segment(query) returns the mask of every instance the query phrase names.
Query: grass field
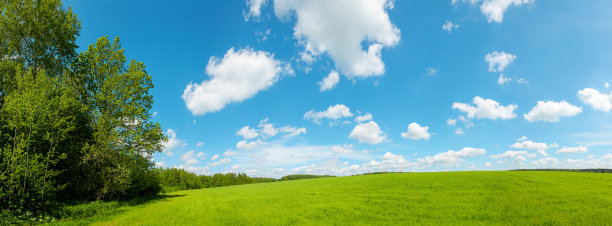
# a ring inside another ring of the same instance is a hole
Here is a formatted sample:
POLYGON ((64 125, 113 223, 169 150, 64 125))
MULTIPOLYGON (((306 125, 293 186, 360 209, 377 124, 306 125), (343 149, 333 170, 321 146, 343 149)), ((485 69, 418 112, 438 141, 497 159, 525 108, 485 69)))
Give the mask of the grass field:
POLYGON ((612 224, 612 174, 563 172, 452 172, 385 174, 315 179, 244 185, 174 192, 165 198, 140 205, 122 207, 116 211, 78 220, 65 220, 60 224, 87 224, 118 225, 135 224, 156 225, 291 225, 295 224, 336 225, 408 224, 481 225, 499 224, 504 225, 602 225, 612 224))

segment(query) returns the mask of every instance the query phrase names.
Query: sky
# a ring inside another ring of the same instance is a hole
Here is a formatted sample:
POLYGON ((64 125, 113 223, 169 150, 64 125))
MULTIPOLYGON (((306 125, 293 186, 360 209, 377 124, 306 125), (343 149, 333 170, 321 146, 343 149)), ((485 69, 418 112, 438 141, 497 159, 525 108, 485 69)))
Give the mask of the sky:
POLYGON ((143 61, 156 86, 149 92, 155 97, 150 120, 160 123, 169 140, 164 145, 164 151, 153 156, 156 166, 181 168, 199 174, 243 172, 250 176, 277 177, 292 174, 350 175, 384 171, 420 172, 433 171, 502 170, 525 168, 612 168, 612 13, 612 1, 496 0, 402 1, 377 0, 297 1, 286 0, 178 1, 91 1, 69 0, 64 4, 73 9, 83 25, 77 43, 81 52, 101 36, 120 37, 127 58, 143 61))

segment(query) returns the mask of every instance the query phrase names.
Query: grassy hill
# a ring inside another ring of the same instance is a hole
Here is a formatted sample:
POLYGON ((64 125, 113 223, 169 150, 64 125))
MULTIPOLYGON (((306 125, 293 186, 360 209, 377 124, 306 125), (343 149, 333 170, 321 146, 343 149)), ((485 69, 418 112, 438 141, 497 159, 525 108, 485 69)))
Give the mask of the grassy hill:
POLYGON ((612 223, 612 174, 564 172, 528 172, 502 171, 498 172, 453 172, 385 174, 325 178, 266 183, 174 192, 159 200, 140 205, 122 207, 116 211, 85 219, 59 222, 65 224, 75 224, 90 223, 108 225, 142 224, 181 225, 251 225, 332 224, 338 225, 407 224, 450 224, 489 225, 493 224, 516 225, 534 224, 561 225, 603 225, 612 223))

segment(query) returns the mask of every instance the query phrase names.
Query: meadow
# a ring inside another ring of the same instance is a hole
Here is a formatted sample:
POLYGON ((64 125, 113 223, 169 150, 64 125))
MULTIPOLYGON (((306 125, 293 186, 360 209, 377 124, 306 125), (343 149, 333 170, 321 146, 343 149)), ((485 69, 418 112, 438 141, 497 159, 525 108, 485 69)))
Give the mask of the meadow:
POLYGON ((86 218, 65 220, 55 223, 68 225, 89 224, 112 225, 282 225, 304 224, 325 225, 409 225, 418 224, 469 225, 604 225, 612 223, 612 174, 603 173, 498 171, 500 172, 447 172, 425 173, 396 173, 310 179, 180 191, 165 194, 158 199, 141 204, 125 205, 86 218))

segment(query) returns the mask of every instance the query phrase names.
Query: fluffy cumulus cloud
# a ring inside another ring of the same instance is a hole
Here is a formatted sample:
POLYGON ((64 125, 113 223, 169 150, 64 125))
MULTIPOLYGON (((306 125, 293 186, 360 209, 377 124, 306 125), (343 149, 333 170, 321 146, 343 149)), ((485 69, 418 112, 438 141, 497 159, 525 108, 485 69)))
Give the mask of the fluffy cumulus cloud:
POLYGON ((587 105, 590 105, 593 109, 601 111, 608 112, 612 109, 612 92, 608 94, 602 93, 597 90, 590 88, 586 88, 582 90, 579 90, 577 95, 582 102, 587 105))
POLYGON ((315 57, 324 53, 328 54, 334 62, 337 69, 350 78, 363 78, 371 76, 381 76, 385 71, 385 66, 381 58, 381 51, 383 47, 393 47, 400 41, 400 31, 390 20, 386 10, 393 8, 393 1, 385 0, 336 0, 332 1, 322 0, 274 0, 274 9, 276 16, 282 20, 288 21, 295 17, 294 35, 300 45, 304 47, 302 59, 310 59, 311 63, 315 57), (369 46, 365 49, 361 48, 363 43, 369 46))
POLYGON ((517 163, 522 163, 527 161, 527 158, 534 157, 536 157, 536 154, 532 153, 528 153, 527 151, 507 151, 501 154, 491 155, 491 158, 495 159, 506 158, 511 160, 512 162, 517 163))
POLYGON ((555 148, 559 146, 555 143, 551 144, 547 144, 543 142, 535 142, 531 140, 527 140, 527 138, 523 136, 523 137, 519 138, 519 142, 513 143, 515 144, 510 145, 511 148, 519 149, 534 150, 538 152, 540 154, 544 156, 549 156, 546 152, 546 150, 550 148, 555 148))
POLYGON ((561 160, 560 162, 557 158, 549 157, 545 157, 547 158, 542 158, 538 160, 531 162, 531 164, 537 167, 546 167, 557 166, 561 164, 561 160))
POLYGON ((415 140, 423 139, 427 140, 430 138, 430 134, 428 131, 429 126, 421 126, 417 123, 413 122, 414 123, 410 123, 406 132, 402 132, 401 135, 403 138, 415 140))
POLYGON ((455 151, 451 150, 447 151, 448 152, 439 153, 433 156, 427 156, 424 158, 420 158, 416 161, 421 164, 425 164, 430 166, 434 165, 445 166, 458 166, 462 162, 464 158, 477 156, 486 154, 486 149, 482 149, 466 147, 459 151, 455 151))
POLYGON ((516 59, 516 55, 504 52, 500 52, 494 51, 494 52, 486 54, 485 59, 484 57, 485 61, 489 64, 489 71, 492 72, 499 72, 504 71, 504 69, 516 59))
POLYGON ((532 110, 526 114, 523 115, 526 120, 530 122, 540 121, 555 122, 559 121, 561 117, 570 117, 579 114, 583 108, 572 105, 565 101, 558 102, 550 101, 538 101, 536 106, 532 108, 532 110))
POLYGON ((358 115, 355 119, 355 121, 359 123, 372 120, 373 118, 372 114, 370 113, 366 113, 366 114, 359 116, 358 115))
POLYGON ((474 105, 463 103, 457 102, 453 103, 452 108, 467 113, 467 118, 488 119, 494 120, 499 119, 511 119, 516 117, 514 110, 519 106, 512 104, 505 106, 500 105, 497 101, 490 99, 486 99, 476 96, 473 100, 474 105))
POLYGON ((386 135, 380 128, 377 123, 373 121, 368 122, 359 124, 354 127, 349 136, 349 138, 359 141, 359 143, 378 144, 384 142, 386 139, 386 135))
MULTIPOLYGON (((463 0, 463 2, 467 2, 473 5, 480 4, 480 9, 482 13, 486 16, 488 23, 492 22, 501 23, 503 20, 504 14, 510 6, 520 6, 525 4, 529 4, 534 2, 534 0, 463 0)), ((459 0, 452 0, 452 4, 456 4, 459 0)))
POLYGON ((163 152, 167 154, 165 155, 172 156, 173 154, 172 150, 173 150, 185 143, 184 142, 177 138, 176 133, 175 131, 171 129, 167 129, 166 133, 165 134, 168 138, 168 140, 167 141, 163 143, 163 152))
POLYGON ((181 156, 181 161, 185 162, 186 167, 187 166, 190 166, 195 165, 201 163, 196 159, 196 155, 194 151, 192 150, 186 153, 181 156))
POLYGON ((331 71, 328 76, 323 79, 323 80, 319 82, 320 89, 320 93, 321 92, 333 89, 339 81, 339 76, 338 72, 334 71, 331 71))
POLYGON ((588 151, 588 148, 583 146, 579 146, 577 147, 563 147, 556 151, 556 154, 563 153, 584 153, 588 151))
POLYGON ((285 126, 280 128, 279 127, 280 132, 284 133, 283 137, 293 137, 302 134, 306 133, 306 129, 302 127, 300 128, 295 127, 291 126, 285 126))
POLYGON ((455 24, 454 24, 450 21, 447 20, 445 24, 443 24, 442 29, 446 31, 448 31, 449 35, 451 33, 453 29, 455 29, 459 28, 459 25, 455 24))
POLYGON ((193 115, 200 115, 221 110, 227 105, 231 103, 241 102, 252 97, 260 91, 268 88, 278 81, 282 75, 293 73, 289 65, 281 61, 275 59, 272 54, 262 51, 255 51, 248 48, 235 51, 232 47, 225 55, 222 59, 215 57, 211 57, 206 68, 206 73, 210 76, 209 80, 204 81, 199 84, 193 83, 188 84, 182 96, 182 98, 193 115))
POLYGON ((241 140, 236 144, 236 148, 241 149, 254 149, 258 147, 259 146, 266 144, 266 143, 260 140, 250 141, 245 140, 241 140))
POLYGON ((258 136, 260 136, 255 128, 250 128, 249 126, 245 126, 243 127, 235 134, 241 136, 245 139, 252 139, 258 136))
POLYGON ((278 128, 276 128, 274 124, 270 122, 268 118, 264 118, 266 119, 260 120, 259 124, 256 128, 252 128, 249 126, 245 126, 237 131, 236 135, 241 136, 244 140, 239 141, 236 145, 236 148, 241 149, 254 149, 260 146, 267 144, 266 140, 274 137, 279 134, 281 134, 283 138, 287 138, 297 136, 306 133, 306 129, 300 126, 300 128, 288 125, 278 128), (258 137, 260 137, 256 140, 251 140, 258 137))
POLYGON ((340 118, 352 117, 353 113, 350 112, 350 108, 342 104, 336 104, 338 105, 329 106, 327 110, 318 112, 311 110, 305 113, 304 116, 305 119, 309 119, 318 124, 320 124, 322 119, 337 120, 342 119, 340 118))
POLYGON ((248 8, 248 12, 244 12, 244 17, 246 22, 247 21, 251 18, 259 18, 261 14, 261 9, 267 4, 267 0, 246 0, 246 3, 248 8))

